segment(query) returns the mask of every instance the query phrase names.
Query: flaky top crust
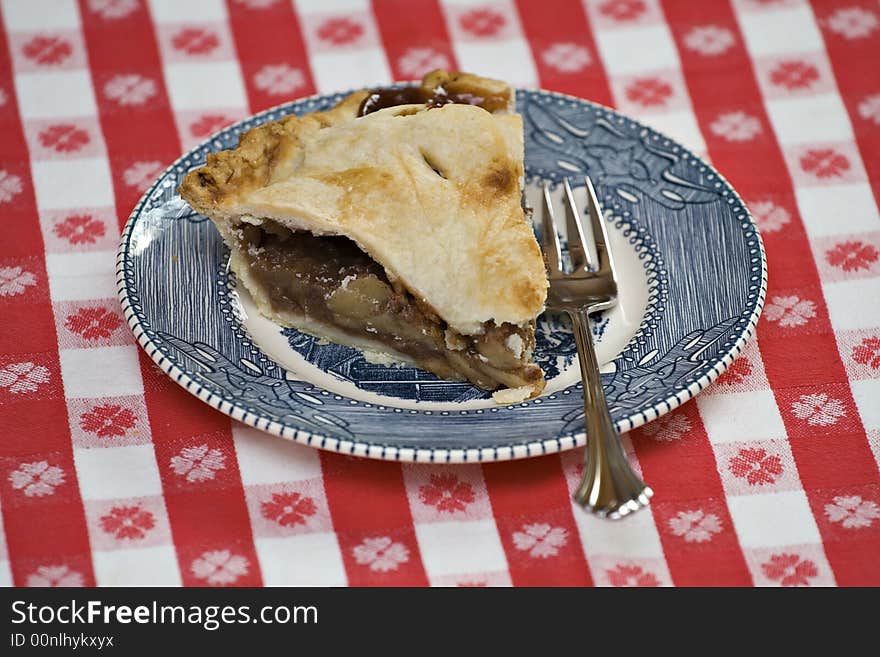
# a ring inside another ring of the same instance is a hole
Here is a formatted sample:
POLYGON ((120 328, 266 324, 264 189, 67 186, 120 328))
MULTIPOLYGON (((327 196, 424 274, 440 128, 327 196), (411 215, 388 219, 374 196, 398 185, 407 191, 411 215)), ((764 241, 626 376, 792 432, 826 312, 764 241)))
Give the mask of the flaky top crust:
POLYGON ((292 229, 350 238, 450 326, 461 334, 479 333, 484 322, 523 324, 534 319, 543 309, 548 286, 541 254, 521 205, 523 150, 521 117, 514 114, 492 114, 478 107, 452 104, 428 110, 424 105, 402 105, 357 118, 358 107, 369 92, 355 92, 329 111, 290 117, 250 130, 241 137, 238 148, 209 155, 206 165, 187 174, 179 191, 194 209, 212 219, 231 246, 235 221, 247 214, 250 220, 271 219, 292 229))

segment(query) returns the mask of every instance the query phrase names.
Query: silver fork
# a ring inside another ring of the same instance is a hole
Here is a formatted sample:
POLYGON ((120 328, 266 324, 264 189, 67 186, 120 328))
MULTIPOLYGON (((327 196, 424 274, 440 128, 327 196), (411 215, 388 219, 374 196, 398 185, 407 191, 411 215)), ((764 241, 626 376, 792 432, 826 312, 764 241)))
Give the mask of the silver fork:
POLYGON ((549 185, 545 183, 543 190, 543 213, 541 219, 542 249, 550 283, 547 302, 548 310, 565 313, 570 317, 575 335, 583 383, 584 413, 587 443, 583 478, 573 496, 580 505, 599 516, 618 519, 648 505, 653 492, 632 469, 617 434, 606 403, 588 317, 590 313, 610 308, 617 303, 617 283, 605 225, 591 180, 585 177, 588 200, 588 209, 598 263, 594 266, 585 246, 586 242, 579 212, 568 179, 564 180, 564 201, 569 250, 572 272, 565 274, 549 185))

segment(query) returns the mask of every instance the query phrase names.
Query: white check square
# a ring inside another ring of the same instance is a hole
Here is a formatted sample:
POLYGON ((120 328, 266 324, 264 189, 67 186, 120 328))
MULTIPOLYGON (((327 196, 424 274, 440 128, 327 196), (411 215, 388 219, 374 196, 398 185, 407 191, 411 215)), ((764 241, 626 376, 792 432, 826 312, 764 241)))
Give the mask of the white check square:
POLYGON ((676 48, 668 29, 664 23, 650 26, 604 30, 596 33, 596 38, 606 69, 610 75, 626 75, 663 69, 672 69, 677 70, 680 64, 676 48))
MULTIPOLYGON (((573 513, 584 550, 591 557, 598 555, 614 555, 621 559, 662 558, 663 552, 653 514, 649 509, 632 515, 623 522, 611 522, 586 513, 578 507, 573 506, 573 513)), ((579 483, 571 479, 570 486, 579 483)))
POLYGON ((494 519, 475 521, 427 523, 416 523, 415 528, 423 563, 427 574, 431 577, 473 572, 507 570, 507 564, 494 519))
POLYGON ((255 544, 264 583, 268 586, 346 586, 347 580, 340 550, 335 534, 331 533, 311 533, 283 537, 257 538, 255 544))
POLYGON ((8 32, 28 32, 32 31, 47 32, 62 30, 74 30, 80 27, 79 13, 76 0, 2 0, 3 21, 8 32))
POLYGON ((767 100, 766 105, 770 120, 779 141, 784 144, 849 141, 853 139, 853 133, 846 109, 837 93, 831 93, 812 96, 767 100))
POLYGON ((97 108, 89 72, 84 70, 30 73, 20 73, 15 76, 15 84, 21 116, 25 119, 49 119, 79 117, 93 117, 97 115, 97 108))
POLYGON ((462 69, 479 71, 481 75, 505 80, 518 87, 536 87, 538 79, 530 49, 526 41, 518 39, 499 41, 475 42, 457 41, 453 44, 457 59, 462 69), (516 62, 516 66, 511 66, 511 62, 516 62))
POLYGON ((111 250, 74 253, 50 253, 45 256, 50 288, 50 295, 53 301, 72 301, 96 299, 108 299, 117 297, 114 272, 115 262, 115 255, 111 250))
POLYGON ((805 494, 802 490, 754 495, 736 495, 728 497, 728 505, 742 548, 772 547, 798 544, 821 543, 821 538, 805 494))
POLYGON ((84 500, 91 500, 155 496, 162 495, 162 487, 156 463, 153 444, 144 444, 102 449, 74 449, 74 456, 81 495, 84 500))
POLYGON ((790 6, 758 11, 739 11, 738 16, 741 28, 749 50, 754 57, 816 51, 824 49, 824 43, 814 19, 812 11, 808 3, 804 3, 798 6, 790 6))
POLYGON ((835 331, 839 331, 872 328, 880 325, 880 278, 873 278, 855 279, 824 284, 823 288, 831 322, 835 331))
POLYGON ((864 427, 868 432, 873 431, 880 430, 880 379, 865 379, 867 380, 851 381, 851 387, 852 393, 860 415, 864 427))
POLYGON ((170 98, 175 111, 197 109, 226 108, 246 108, 248 104, 238 62, 215 62, 198 63, 174 63, 165 65, 165 79, 170 98))
POLYGON ((139 395, 143 393, 143 383, 139 367, 138 347, 132 345, 69 349, 59 349, 61 369, 66 398, 89 398, 114 397, 128 395, 139 395))
POLYGON ((234 443, 241 477, 244 485, 268 484, 316 479, 321 477, 321 466, 317 450, 302 445, 279 439, 256 429, 234 421, 232 428, 234 443))
POLYGON ((794 189, 799 210, 809 237, 816 238, 831 236, 844 233, 874 232, 880 224, 880 215, 869 183, 864 182, 834 185, 799 186, 794 189), (845 204, 846 222, 840 221, 841 208, 845 204))
POLYGON ((149 0, 149 7, 153 20, 157 22, 174 22, 178 23, 191 22, 199 23, 225 21, 227 16, 226 6, 223 0, 203 0, 184 2, 177 0, 149 0))
POLYGON ((310 63, 317 87, 321 93, 331 93, 342 89, 359 88, 383 85, 391 82, 392 76, 383 51, 372 48, 348 52, 330 53, 332 52, 310 53, 310 63))
POLYGON ((4 559, 0 561, 0 587, 13 587, 13 582, 10 564, 8 560, 4 559))
POLYGON ((174 547, 169 545, 151 547, 114 550, 100 550, 92 552, 97 586, 181 586, 181 580, 178 564, 174 547))
POLYGON ((295 8, 299 14, 331 14, 351 12, 370 12, 370 0, 293 0, 295 8))
POLYGON ((32 161, 31 168, 38 207, 42 210, 93 207, 105 207, 114 205, 113 186, 108 162, 105 157, 70 160, 42 160, 32 161))
POLYGON ((785 427, 778 409, 772 390, 757 390, 753 391, 698 396, 697 402, 710 442, 715 444, 746 441, 755 441, 784 438, 786 434, 785 427))

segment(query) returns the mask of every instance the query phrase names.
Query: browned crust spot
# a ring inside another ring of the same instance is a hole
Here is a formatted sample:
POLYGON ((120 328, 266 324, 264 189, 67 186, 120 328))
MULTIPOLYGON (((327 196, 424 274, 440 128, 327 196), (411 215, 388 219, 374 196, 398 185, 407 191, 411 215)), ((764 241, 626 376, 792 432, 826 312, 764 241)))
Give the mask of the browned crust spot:
POLYGON ((217 210, 236 196, 266 185, 270 180, 277 163, 295 156, 303 135, 355 117, 360 103, 368 92, 363 91, 351 94, 330 110, 311 114, 301 117, 293 115, 252 129, 242 134, 237 148, 208 154, 206 164, 201 168, 188 173, 177 191, 194 209, 203 214, 217 210))
POLYGON ((497 195, 506 195, 514 192, 518 181, 518 177, 513 170, 516 168, 509 163, 503 163, 494 167, 482 178, 482 184, 497 195))

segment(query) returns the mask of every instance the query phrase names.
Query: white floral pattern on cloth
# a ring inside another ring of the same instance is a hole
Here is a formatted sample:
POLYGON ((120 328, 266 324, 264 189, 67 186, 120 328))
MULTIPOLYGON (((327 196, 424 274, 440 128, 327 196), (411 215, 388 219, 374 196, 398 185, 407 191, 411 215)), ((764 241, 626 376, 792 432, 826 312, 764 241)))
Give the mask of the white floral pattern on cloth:
POLYGON ((368 566, 371 571, 378 572, 387 572, 395 570, 402 564, 409 560, 409 551, 405 545, 394 541, 389 537, 372 537, 366 538, 358 545, 353 548, 352 552, 358 564, 368 566))
POLYGON ((706 513, 700 509, 681 511, 667 521, 673 534, 682 538, 687 542, 705 543, 711 540, 714 535, 722 531, 721 521, 716 514, 706 513))
POLYGON ((543 51, 540 56, 544 64, 558 71, 565 73, 575 73, 583 70, 592 64, 592 58, 589 51, 585 47, 572 43, 554 43, 543 51))
POLYGON ((778 323, 784 327, 793 327, 805 325, 808 321, 816 316, 815 304, 809 300, 801 299, 796 295, 774 297, 769 304, 765 307, 764 314, 769 321, 778 323))
POLYGON ((213 479, 217 471, 225 468, 226 457, 217 449, 211 449, 206 443, 199 446, 183 448, 178 455, 171 458, 170 463, 172 470, 177 474, 183 476, 190 482, 199 482, 213 479))
POLYGON ((871 121, 880 126, 880 93, 867 96, 859 103, 858 108, 859 115, 863 118, 871 121))
POLYGON ((546 523, 523 524, 520 531, 512 533, 513 543, 517 549, 528 553, 530 557, 545 559, 559 554, 559 549, 566 545, 568 540, 567 531, 561 527, 554 527, 546 523))
POLYGON ((837 496, 829 503, 825 505, 824 510, 826 516, 830 522, 839 523, 843 527, 849 529, 870 527, 875 519, 880 519, 880 505, 870 500, 864 500, 861 496, 853 495, 851 496, 837 496))
POLYGON ((847 416, 844 404, 840 399, 831 398, 827 393, 815 393, 813 394, 803 395, 796 401, 791 404, 791 410, 796 417, 805 421, 812 426, 830 426, 836 424, 840 418, 847 416))
POLYGON ((50 375, 48 368, 29 362, 21 362, 8 365, 0 369, 0 388, 8 389, 12 394, 18 394, 35 392, 41 385, 49 381, 50 375))
POLYGON ((655 441, 662 442, 669 442, 679 440, 691 430, 691 424, 687 416, 682 413, 672 413, 664 416, 642 428, 642 432, 646 435, 652 437, 655 441))
POLYGON ((421 77, 428 71, 439 68, 448 68, 450 64, 448 57, 443 53, 433 48, 421 47, 408 49, 398 60, 398 69, 403 76, 414 78, 421 77))
POLYGON ((85 581, 82 574, 62 564, 63 565, 46 565, 38 567, 35 572, 29 575, 26 580, 27 587, 80 587, 84 586, 85 581))
POLYGON ((138 161, 133 164, 124 171, 123 176, 123 180, 128 186, 140 191, 145 191, 148 187, 158 176, 162 172, 163 168, 162 164, 157 161, 138 161))
POLYGON ((705 56, 715 56, 723 54, 735 44, 735 39, 733 34, 729 29, 713 25, 693 27, 684 37, 684 44, 687 49, 705 56))
POLYGON ((247 558, 224 549, 220 550, 207 551, 192 562, 190 569, 193 575, 211 585, 223 585, 233 583, 241 577, 247 574, 249 570, 249 562, 247 558))
POLYGON ((15 296, 24 292, 27 287, 35 285, 36 281, 34 274, 18 266, 12 267, 0 267, 0 297, 15 296))
POLYGON ((13 489, 20 490, 28 497, 43 497, 54 494, 56 487, 64 483, 65 479, 64 471, 59 467, 50 465, 46 460, 28 463, 23 463, 9 475, 9 480, 13 489))
POLYGON ((751 140, 762 132, 761 122, 758 118, 747 114, 741 111, 737 111, 720 115, 709 126, 712 133, 728 141, 735 142, 747 141, 751 140))
POLYGON ((760 231, 770 233, 778 231, 791 222, 791 215, 785 208, 769 200, 762 200, 749 205, 755 221, 760 231))
POLYGON ((138 9, 138 0, 88 0, 88 8, 93 12, 99 14, 102 18, 110 20, 123 18, 138 9))
POLYGON ((263 66, 254 76, 254 84, 256 88, 271 95, 289 95, 300 89, 304 88, 306 84, 305 76, 300 69, 286 64, 277 64, 263 66))
POLYGON ((154 80, 137 74, 119 74, 110 79, 104 86, 104 94, 110 99, 124 106, 142 105, 157 94, 158 88, 154 80))
POLYGON ((827 20, 828 28, 840 36, 850 40, 868 37, 880 26, 880 21, 875 13, 860 7, 849 7, 836 10, 827 20))
POLYGON ((16 195, 20 194, 23 190, 22 182, 21 178, 4 170, 0 170, 0 203, 4 203, 12 200, 16 195))

